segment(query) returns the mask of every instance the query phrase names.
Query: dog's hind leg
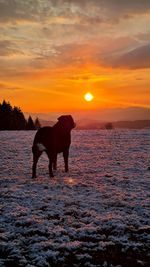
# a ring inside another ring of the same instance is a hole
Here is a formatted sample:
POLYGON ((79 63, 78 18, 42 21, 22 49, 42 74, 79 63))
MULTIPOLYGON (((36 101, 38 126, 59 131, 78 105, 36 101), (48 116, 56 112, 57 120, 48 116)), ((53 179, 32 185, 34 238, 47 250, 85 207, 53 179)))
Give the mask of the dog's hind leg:
POLYGON ((65 172, 68 172, 68 161, 69 151, 67 148, 64 152, 63 150, 63 154, 65 166, 65 172))
POLYGON ((32 178, 36 178, 36 168, 38 160, 42 153, 41 151, 35 151, 37 152, 33 151, 33 158, 32 173, 32 178))

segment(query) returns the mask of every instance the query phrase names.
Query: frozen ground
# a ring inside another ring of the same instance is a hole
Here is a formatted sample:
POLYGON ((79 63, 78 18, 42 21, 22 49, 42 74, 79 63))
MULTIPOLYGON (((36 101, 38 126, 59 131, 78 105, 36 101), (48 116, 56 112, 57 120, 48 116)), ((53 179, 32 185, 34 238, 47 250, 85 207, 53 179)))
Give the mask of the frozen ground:
POLYGON ((31 169, 32 159, 31 150, 32 142, 35 132, 0 132, 0 166, 1 202, 0 234, 1 238, 0 257, 0 267, 21 267, 80 266, 104 266, 121 266, 125 267, 142 266, 150 266, 150 160, 150 131, 115 131, 102 131, 72 131, 72 144, 70 152, 70 170, 68 174, 64 174, 62 156, 61 154, 58 159, 58 170, 53 178, 48 178, 48 161, 44 153, 39 162, 37 179, 31 179, 31 169))

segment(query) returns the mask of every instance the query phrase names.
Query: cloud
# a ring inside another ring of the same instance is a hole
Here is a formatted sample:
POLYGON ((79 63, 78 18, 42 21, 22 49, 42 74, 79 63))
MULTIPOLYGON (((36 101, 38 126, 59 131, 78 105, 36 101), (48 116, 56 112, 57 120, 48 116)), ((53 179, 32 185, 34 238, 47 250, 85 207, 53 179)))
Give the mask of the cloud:
POLYGON ((141 46, 134 49, 128 52, 124 53, 120 55, 115 55, 111 56, 108 58, 105 57, 104 61, 103 59, 104 64, 114 67, 124 68, 131 69, 135 69, 150 68, 150 44, 146 44, 146 45, 141 46))
POLYGON ((113 59, 112 55, 127 50, 129 51, 133 47, 137 46, 139 43, 134 38, 130 37, 121 37, 112 39, 110 38, 98 38, 91 41, 93 42, 86 41, 88 42, 82 43, 73 42, 60 45, 55 45, 49 49, 45 47, 45 51, 43 46, 44 52, 40 54, 37 58, 33 59, 33 63, 34 67, 41 68, 42 66, 46 68, 57 66, 55 67, 82 66, 88 64, 92 64, 100 66, 101 64, 105 66, 106 63, 112 64, 113 61, 109 61, 113 59))
POLYGON ((42 20, 46 22, 49 18, 54 24, 56 23, 65 24, 63 23, 71 24, 75 18, 75 23, 81 22, 84 23, 99 23, 114 20, 112 21, 116 22, 121 18, 127 18, 132 15, 136 14, 147 13, 150 8, 150 0, 125 0, 104 0, 66 0, 32 0, 0 0, 0 22, 33 21, 37 22, 42 20))
POLYGON ((14 42, 7 40, 0 40, 0 56, 9 56, 15 54, 22 54, 21 50, 19 50, 14 42))
MULTIPOLYGON (((148 8, 150 8, 150 4, 149 0, 129 0, 93 0, 69 0, 64 2, 67 2, 77 4, 83 7, 87 6, 91 4, 92 4, 95 6, 105 7, 105 8, 118 11, 119 9, 120 11, 123 10, 127 11, 142 12, 147 11, 148 8)), ((56 2, 58 2, 57 0, 56 2)), ((61 2, 63 2, 62 0, 61 2)))
POLYGON ((59 15, 68 16, 72 19, 77 16, 79 20, 82 25, 84 24, 88 24, 95 23, 93 24, 109 23, 107 24, 117 23, 122 19, 128 19, 135 15, 148 13, 150 10, 150 1, 148 0, 131 0, 96 0, 67 0, 63 1, 57 0, 56 1, 52 1, 57 9, 61 10, 62 11, 56 15, 59 15), (65 2, 65 9, 60 8, 64 5, 65 2))
POLYGON ((145 33, 140 32, 142 33, 140 33, 136 34, 136 38, 143 41, 150 42, 150 31, 149 31, 145 33))
POLYGON ((0 83, 0 90, 3 91, 13 91, 11 90, 15 91, 13 90, 18 91, 23 89, 21 88, 16 86, 15 88, 15 86, 11 86, 4 83, 0 83))
POLYGON ((21 0, 0 0, 0 22, 15 22, 19 20, 25 21, 27 20, 31 21, 35 20, 37 15, 38 15, 38 7, 39 1, 36 1, 29 0, 25 1, 21 0), (36 3, 37 2, 37 6, 36 3))
POLYGON ((120 14, 133 14, 144 13, 150 10, 150 4, 149 0, 130 0, 106 0, 103 2, 104 1, 99 1, 102 2, 107 10, 112 10, 110 11, 119 15, 120 14))
POLYGON ((15 2, 9 1, 5 0, 7 1, 2 1, 4 0, 0 1, 0 22, 4 22, 12 20, 16 20, 18 17, 17 10, 15 10, 15 6, 16 6, 15 2))

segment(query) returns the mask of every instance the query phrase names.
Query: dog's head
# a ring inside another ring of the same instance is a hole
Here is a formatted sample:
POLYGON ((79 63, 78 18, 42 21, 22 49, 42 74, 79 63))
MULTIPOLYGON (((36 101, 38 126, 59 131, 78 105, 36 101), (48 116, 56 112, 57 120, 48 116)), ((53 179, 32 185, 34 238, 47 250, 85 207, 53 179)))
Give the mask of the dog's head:
POLYGON ((66 129, 70 130, 74 128, 75 128, 76 125, 71 115, 63 115, 58 118, 59 123, 61 123, 66 129))

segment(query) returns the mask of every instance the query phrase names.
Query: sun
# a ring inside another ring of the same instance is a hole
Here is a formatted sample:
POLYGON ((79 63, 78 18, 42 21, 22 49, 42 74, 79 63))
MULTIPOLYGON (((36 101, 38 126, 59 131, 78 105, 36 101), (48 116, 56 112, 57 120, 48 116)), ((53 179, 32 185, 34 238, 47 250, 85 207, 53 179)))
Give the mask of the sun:
POLYGON ((84 96, 84 99, 88 102, 92 101, 94 97, 89 91, 88 94, 87 92, 84 96))

